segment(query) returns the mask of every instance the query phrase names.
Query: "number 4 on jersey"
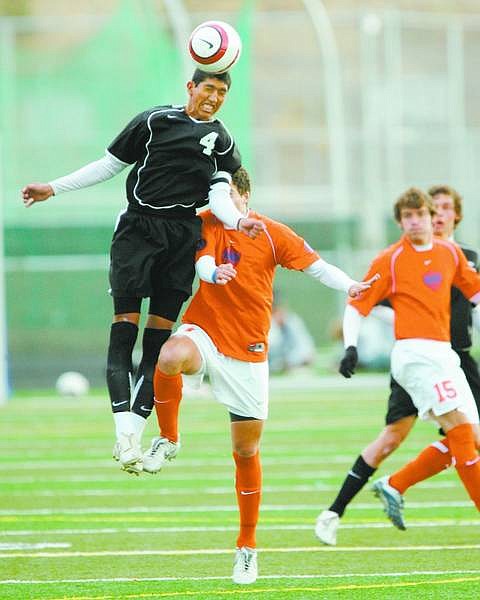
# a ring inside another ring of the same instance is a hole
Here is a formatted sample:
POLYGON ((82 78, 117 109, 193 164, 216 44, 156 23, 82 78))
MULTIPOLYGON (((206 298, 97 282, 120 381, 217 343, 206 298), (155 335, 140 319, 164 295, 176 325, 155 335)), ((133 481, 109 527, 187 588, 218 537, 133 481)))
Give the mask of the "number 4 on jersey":
POLYGON ((203 153, 210 156, 215 145, 215 142, 219 134, 215 132, 211 132, 203 136, 199 141, 200 145, 204 146, 203 153))

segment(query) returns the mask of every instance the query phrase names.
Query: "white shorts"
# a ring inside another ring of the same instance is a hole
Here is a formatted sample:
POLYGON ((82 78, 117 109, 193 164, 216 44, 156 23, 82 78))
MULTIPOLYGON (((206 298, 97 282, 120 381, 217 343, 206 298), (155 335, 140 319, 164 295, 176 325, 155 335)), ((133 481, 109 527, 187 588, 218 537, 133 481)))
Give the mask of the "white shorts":
POLYGON ((460 360, 457 354, 453 351, 449 342, 420 339, 396 340, 391 355, 391 368, 393 377, 410 395, 419 412, 419 417, 426 420, 432 418, 430 411, 437 417, 456 409, 466 414, 470 423, 479 423, 479 416, 474 399, 464 373, 460 367, 460 360))
POLYGON ((201 369, 193 375, 183 375, 184 384, 195 389, 199 388, 205 375, 208 374, 213 394, 216 400, 227 407, 228 411, 236 415, 264 420, 268 417, 268 381, 269 377, 268 362, 247 362, 228 357, 220 353, 207 333, 198 326, 191 324, 182 324, 173 335, 181 335, 189 338, 196 344, 202 359, 201 369))

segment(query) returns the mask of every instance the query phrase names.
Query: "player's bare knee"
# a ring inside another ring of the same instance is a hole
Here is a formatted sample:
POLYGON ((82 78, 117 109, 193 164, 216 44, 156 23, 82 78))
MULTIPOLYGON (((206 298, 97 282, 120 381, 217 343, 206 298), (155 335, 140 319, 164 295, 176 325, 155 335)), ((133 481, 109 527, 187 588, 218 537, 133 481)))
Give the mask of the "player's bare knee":
POLYGON ((401 444, 404 438, 404 436, 399 432, 386 429, 381 436, 381 453, 383 458, 385 458, 395 451, 401 444))
POLYGON ((233 451, 237 454, 243 458, 249 458, 256 455, 258 451, 258 443, 249 441, 238 441, 234 444, 233 451))
POLYGON ((163 346, 160 352, 158 360, 158 368, 164 373, 168 375, 172 375, 179 372, 186 358, 185 347, 174 338, 170 338, 163 346))

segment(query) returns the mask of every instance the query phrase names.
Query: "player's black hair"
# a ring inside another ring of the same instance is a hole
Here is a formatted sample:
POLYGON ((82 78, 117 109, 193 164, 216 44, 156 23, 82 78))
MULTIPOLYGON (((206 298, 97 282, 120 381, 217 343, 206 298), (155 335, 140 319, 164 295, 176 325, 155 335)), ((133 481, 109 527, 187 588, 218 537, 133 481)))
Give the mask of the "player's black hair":
POLYGON ((227 86, 229 90, 231 86, 231 77, 228 71, 223 73, 210 73, 203 71, 200 69, 196 69, 192 76, 192 81, 197 85, 208 78, 212 78, 217 79, 224 82, 227 86))

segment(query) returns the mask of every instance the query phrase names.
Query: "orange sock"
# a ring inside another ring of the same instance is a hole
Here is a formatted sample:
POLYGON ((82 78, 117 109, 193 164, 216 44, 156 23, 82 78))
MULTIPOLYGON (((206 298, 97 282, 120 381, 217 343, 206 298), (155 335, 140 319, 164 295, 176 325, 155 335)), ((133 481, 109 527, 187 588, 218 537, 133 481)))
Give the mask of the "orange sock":
POLYGON ((403 495, 409 487, 434 475, 449 467, 452 463, 452 459, 449 448, 449 444, 447 438, 428 446, 414 459, 390 476, 388 483, 403 495))
POLYGON ((156 367, 154 375, 154 397, 155 407, 160 433, 164 437, 173 442, 178 442, 178 419, 179 407, 182 396, 182 379, 181 374, 169 376, 162 372, 156 367))
POLYGON ((237 539, 237 547, 247 546, 252 548, 256 548, 256 527, 258 520, 259 511, 261 496, 262 474, 259 452, 250 457, 243 457, 234 452, 233 455, 236 466, 236 492, 240 515, 240 528, 239 535, 237 539))
POLYGON ((470 497, 480 512, 480 457, 475 447, 473 428, 468 422, 457 426, 450 430, 447 434, 456 469, 470 497))

